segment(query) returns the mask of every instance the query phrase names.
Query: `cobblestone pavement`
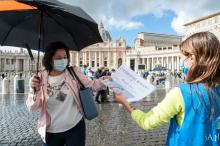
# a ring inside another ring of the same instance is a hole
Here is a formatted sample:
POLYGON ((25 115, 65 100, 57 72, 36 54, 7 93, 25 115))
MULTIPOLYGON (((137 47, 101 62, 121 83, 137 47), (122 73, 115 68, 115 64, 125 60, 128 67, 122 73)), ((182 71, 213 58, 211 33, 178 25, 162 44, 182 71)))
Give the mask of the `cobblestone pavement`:
MULTIPOLYGON (((168 124, 153 130, 145 131, 139 128, 132 120, 129 114, 119 104, 112 101, 112 96, 108 96, 112 102, 97 105, 99 110, 99 117, 91 121, 86 121, 87 133, 86 146, 114 146, 116 145, 121 146, 156 146, 165 145, 167 132, 168 128, 168 124)), ((39 146, 43 144, 37 132, 36 127, 36 122, 38 117, 39 111, 33 113, 29 113, 25 105, 27 94, 19 94, 1 95, 0 93, 0 146, 39 146)), ((157 90, 150 95, 144 99, 136 103, 133 103, 134 106, 142 110, 147 111, 153 106, 163 99, 167 91, 159 86, 157 90)))

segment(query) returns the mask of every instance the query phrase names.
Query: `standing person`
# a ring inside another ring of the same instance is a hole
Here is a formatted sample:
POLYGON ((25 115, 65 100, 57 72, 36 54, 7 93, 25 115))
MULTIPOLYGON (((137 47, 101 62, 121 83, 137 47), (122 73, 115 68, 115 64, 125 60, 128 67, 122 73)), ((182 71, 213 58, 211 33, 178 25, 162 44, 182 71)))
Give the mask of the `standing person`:
MULTIPOLYGON (((104 68, 104 71, 101 76, 111 76, 111 73, 107 67, 105 70, 104 68)), ((105 93, 104 96, 106 93, 106 96, 102 98, 105 99, 102 101, 107 102, 109 102, 107 98, 107 95, 109 95, 109 88, 107 87, 106 91, 105 89, 105 93)))
MULTIPOLYGON (((109 102, 107 99, 107 89, 103 89, 103 90, 98 91, 95 98, 96 102, 99 103, 109 102), (99 98, 101 94, 101 100, 100 102, 99 98)), ((104 68, 106 67, 102 67, 96 72, 99 72, 95 75, 99 78, 102 78, 104 76, 109 76, 112 74, 109 74, 109 70, 107 69, 104 68)))
POLYGON ((90 67, 88 70, 87 76, 91 79, 93 80, 94 76, 94 73, 90 67))
POLYGON ((83 65, 83 67, 81 67, 81 72, 82 70, 83 74, 87 76, 88 74, 88 65, 83 65))
POLYGON ((1 76, 2 80, 5 78, 4 72, 1 76))
POLYGON ((209 32, 200 32, 191 36, 181 43, 180 48, 181 54, 181 58, 183 61, 183 65, 182 69, 183 73, 187 74, 186 83, 181 84, 177 87, 173 88, 159 104, 146 113, 140 110, 132 108, 127 101, 122 95, 117 95, 116 100, 122 104, 131 114, 133 120, 142 128, 146 130, 154 128, 170 121, 170 125, 166 144, 170 146, 219 146, 220 144, 220 104, 220 44, 215 35, 209 32))
MULTIPOLYGON (((82 110, 81 104, 79 98, 79 91, 80 85, 76 79, 72 77, 66 68, 68 67, 70 58, 69 57, 69 49, 66 45, 61 42, 53 42, 46 48, 42 63, 45 69, 39 72, 37 76, 33 76, 30 80, 30 92, 28 96, 27 103, 28 109, 33 112, 40 108, 40 116, 38 122, 38 131, 47 146, 85 146, 85 123, 82 110)), ((81 71, 79 67, 73 67, 73 69, 81 81, 85 86, 93 89, 94 90, 100 90, 105 89, 105 85, 101 83, 101 80, 106 79, 110 79, 110 77, 105 76, 99 79, 95 80, 91 80, 86 77, 81 71)))

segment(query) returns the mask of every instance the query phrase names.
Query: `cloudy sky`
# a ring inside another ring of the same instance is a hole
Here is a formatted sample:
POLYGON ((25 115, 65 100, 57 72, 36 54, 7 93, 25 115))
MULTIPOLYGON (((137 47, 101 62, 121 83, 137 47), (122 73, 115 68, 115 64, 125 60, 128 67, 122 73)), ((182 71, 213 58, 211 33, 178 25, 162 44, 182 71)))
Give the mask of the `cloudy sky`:
POLYGON ((133 42, 138 32, 147 32, 167 34, 175 34, 180 35, 184 33, 183 24, 192 21, 201 17, 209 15, 220 11, 220 0, 59 0, 69 4, 79 6, 83 9, 94 19, 98 22, 102 21, 105 27, 110 33, 113 39, 114 40, 120 36, 124 37, 127 41, 128 45, 133 46, 133 42))
MULTIPOLYGON (((147 32, 154 33, 169 34, 182 35, 184 32, 183 24, 185 24, 196 19, 218 12, 220 12, 220 0, 58 0, 71 5, 79 6, 87 12, 98 24, 101 20, 103 22, 105 27, 110 33, 114 41, 121 36, 125 38, 129 46, 134 46, 134 41, 136 37, 139 32, 147 32)), ((0 49, 4 49, 4 47, 0 47, 0 49)))

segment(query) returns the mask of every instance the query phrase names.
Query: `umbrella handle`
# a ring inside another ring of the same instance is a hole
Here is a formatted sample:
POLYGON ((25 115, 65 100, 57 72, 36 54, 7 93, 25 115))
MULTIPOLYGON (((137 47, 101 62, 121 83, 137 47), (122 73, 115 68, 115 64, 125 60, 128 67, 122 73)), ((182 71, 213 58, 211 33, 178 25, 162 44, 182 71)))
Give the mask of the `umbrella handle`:
MULTIPOLYGON (((35 87, 34 90, 33 101, 37 101, 36 100, 37 91, 35 87)), ((40 79, 38 76, 36 77, 39 79, 40 79)))
POLYGON ((36 89, 34 87, 34 90, 33 101, 36 101, 36 89))

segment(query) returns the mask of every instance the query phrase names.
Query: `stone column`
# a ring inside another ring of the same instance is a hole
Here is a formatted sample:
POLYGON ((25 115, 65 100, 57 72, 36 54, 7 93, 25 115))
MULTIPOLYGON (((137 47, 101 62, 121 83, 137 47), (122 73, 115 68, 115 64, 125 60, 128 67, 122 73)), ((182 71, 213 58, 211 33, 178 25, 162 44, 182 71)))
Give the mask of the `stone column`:
POLYGON ((180 58, 178 54, 177 59, 177 71, 179 71, 180 67, 180 58))
MULTIPOLYGON (((113 53, 113 67, 115 70, 118 66, 118 62, 116 52, 115 50, 113 53)), ((122 56, 122 65, 124 63, 123 60, 124 58, 122 56)), ((128 66, 129 66, 129 65, 128 64, 128 66)))
MULTIPOLYGON (((125 64, 130 67, 130 58, 128 56, 126 59, 126 63, 125 64)), ((116 65, 114 69, 117 69, 117 67, 116 65)))
POLYGON ((82 52, 82 57, 83 55, 82 60, 82 65, 86 64, 85 63, 85 54, 86 53, 82 52))
POLYGON ((87 66, 87 52, 85 50, 85 63, 87 66))
POLYGON ((91 60, 92 62, 91 57, 91 52, 89 48, 88 54, 89 52, 89 57, 88 55, 89 61, 88 60, 89 63, 89 67, 91 67, 91 60))
POLYGON ((155 66, 159 64, 159 57, 156 57, 156 61, 155 66))
POLYGON ((111 61, 110 57, 110 53, 108 49, 107 62, 107 68, 110 68, 110 59, 111 61))
POLYGON ((15 64, 16 64, 15 67, 15 72, 18 72, 19 70, 19 59, 16 59, 15 64))
POLYGON ((174 56, 172 56, 172 70, 174 73, 174 56))
POLYGON ((76 66, 80 66, 79 61, 80 57, 79 59, 79 52, 76 52, 75 55, 76 56, 75 60, 76 66))
POLYGON ((95 57, 94 63, 94 65, 95 63, 94 68, 97 68, 97 52, 95 50, 94 54, 95 52, 94 59, 95 57))
POLYGON ((138 72, 138 66, 139 62, 137 61, 139 61, 138 58, 135 58, 135 72, 138 72))
POLYGON ((101 53, 103 52, 99 51, 99 67, 101 67, 102 65, 101 61, 102 63, 102 58, 100 57, 102 57, 101 53))

